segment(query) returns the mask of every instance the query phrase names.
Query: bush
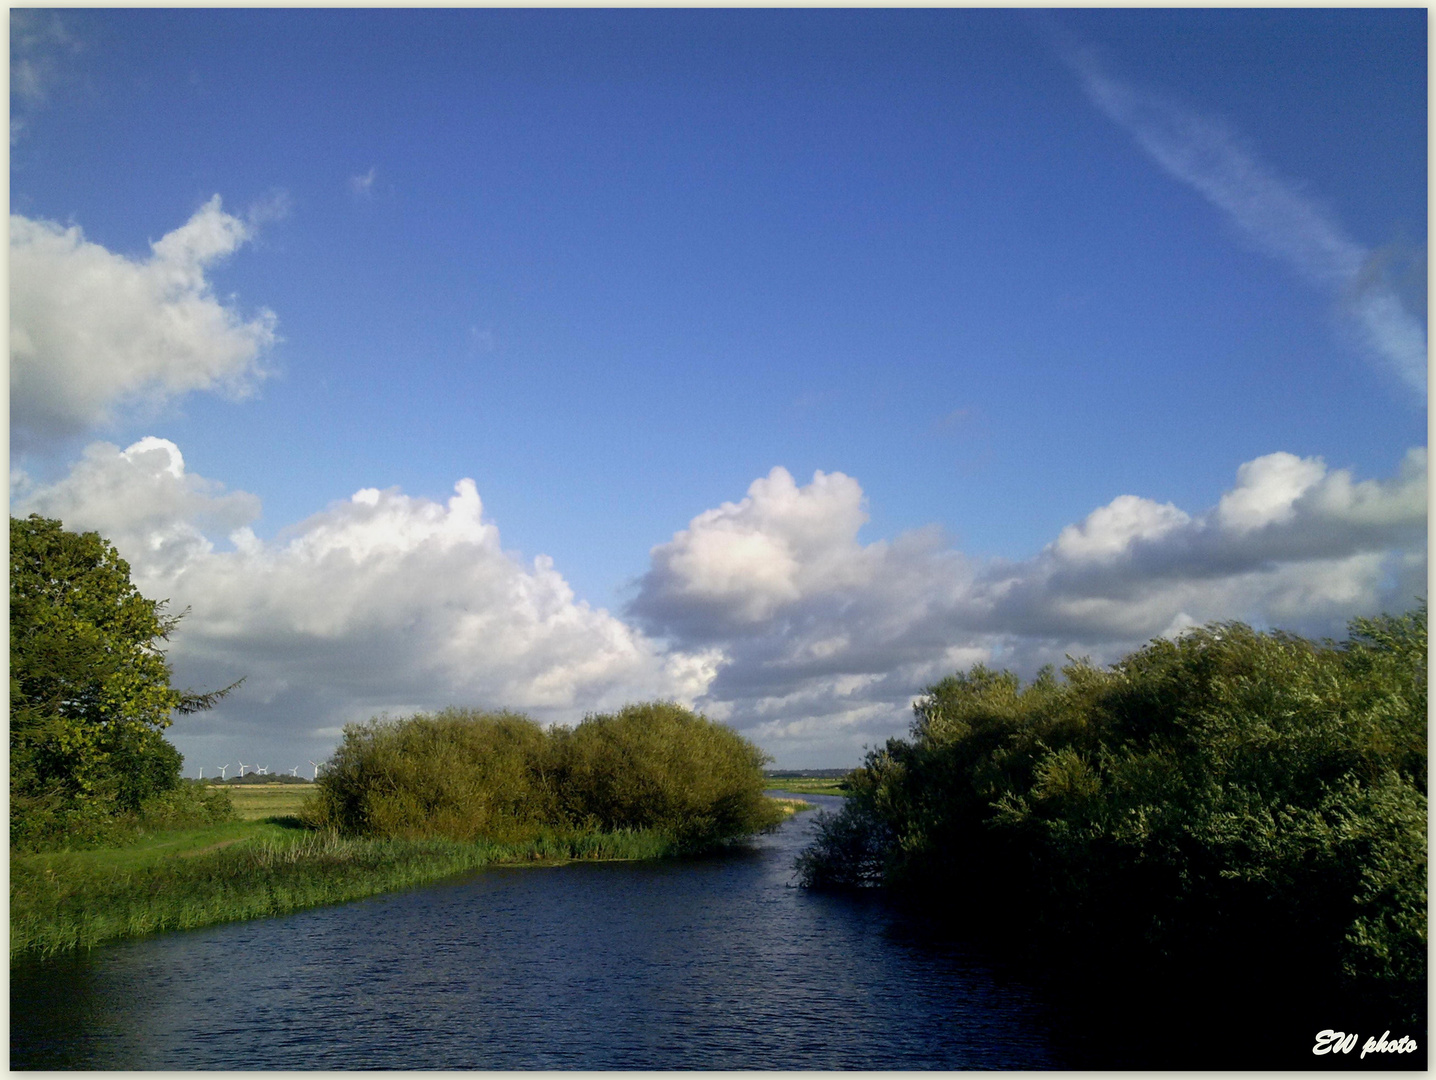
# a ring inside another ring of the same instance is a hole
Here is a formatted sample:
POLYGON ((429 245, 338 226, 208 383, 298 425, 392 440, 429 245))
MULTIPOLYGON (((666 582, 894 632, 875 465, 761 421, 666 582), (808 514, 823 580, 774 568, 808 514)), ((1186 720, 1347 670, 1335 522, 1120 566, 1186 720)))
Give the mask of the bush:
POLYGON ((755 832, 776 823, 764 792, 763 764, 768 760, 757 747, 727 727, 670 702, 629 705, 615 714, 590 716, 574 730, 556 729, 553 738, 553 774, 561 815, 571 823, 602 829, 657 829, 695 847, 755 832))
POLYGON ((346 728, 343 741, 320 779, 312 823, 354 835, 521 842, 552 833, 658 831, 686 848, 698 848, 769 827, 778 821, 776 810, 763 798, 762 752, 732 731, 672 703, 632 705, 613 715, 589 717, 575 729, 545 729, 522 715, 451 709, 438 714, 376 720, 346 728))
POLYGON ((450 709, 433 716, 421 714, 399 720, 379 719, 345 728, 343 741, 318 780, 318 823, 352 835, 387 836, 413 839, 432 836, 463 840, 516 840, 530 838, 554 813, 543 771, 547 737, 539 725, 520 715, 450 709))
POLYGON ((1023 685, 1015 676, 978 667, 935 684, 916 704, 912 736, 869 754, 841 814, 825 821, 798 869, 809 886, 881 884, 917 895, 939 896, 970 918, 1002 918, 1051 940, 1131 943, 1155 956, 1216 964, 1243 955, 1400 1006, 1413 1014, 1424 1009, 1426 934, 1426 613, 1424 607, 1403 617, 1355 621, 1346 643, 1317 642, 1234 624, 1214 625, 1144 647, 1105 671, 1081 662, 1023 685))

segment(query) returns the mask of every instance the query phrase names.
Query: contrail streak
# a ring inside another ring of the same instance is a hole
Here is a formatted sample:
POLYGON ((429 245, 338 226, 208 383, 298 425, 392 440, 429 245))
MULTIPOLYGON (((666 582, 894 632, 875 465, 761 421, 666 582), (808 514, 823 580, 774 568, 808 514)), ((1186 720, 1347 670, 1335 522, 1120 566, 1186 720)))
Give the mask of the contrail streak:
POLYGON ((1243 146, 1232 130, 1220 120, 1192 112, 1153 93, 1122 82, 1105 72, 1089 52, 1069 46, 1061 50, 1096 107, 1134 135, 1139 145, 1170 174, 1194 188, 1226 214, 1264 250, 1288 264, 1314 284, 1335 291, 1363 331, 1368 344, 1424 401, 1427 389, 1427 337, 1423 323, 1406 310, 1399 297, 1379 275, 1367 273, 1375 253, 1350 238, 1328 210, 1287 183, 1243 146))

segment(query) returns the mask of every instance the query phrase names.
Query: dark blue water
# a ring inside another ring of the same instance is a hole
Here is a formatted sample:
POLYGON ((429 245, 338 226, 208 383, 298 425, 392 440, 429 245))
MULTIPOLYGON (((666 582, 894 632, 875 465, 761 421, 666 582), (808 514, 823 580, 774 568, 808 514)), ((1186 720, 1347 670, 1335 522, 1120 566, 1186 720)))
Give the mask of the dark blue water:
POLYGON ((61 960, 12 964, 11 1066, 20 1069, 446 1069, 777 1068, 787 1069, 1038 1068, 1064 1065, 1051 1025, 1052 1009, 1033 988, 972 947, 936 940, 879 899, 817 895, 792 886, 792 865, 814 817, 804 813, 744 850, 702 860, 486 871, 418 890, 288 916, 127 942, 61 960))

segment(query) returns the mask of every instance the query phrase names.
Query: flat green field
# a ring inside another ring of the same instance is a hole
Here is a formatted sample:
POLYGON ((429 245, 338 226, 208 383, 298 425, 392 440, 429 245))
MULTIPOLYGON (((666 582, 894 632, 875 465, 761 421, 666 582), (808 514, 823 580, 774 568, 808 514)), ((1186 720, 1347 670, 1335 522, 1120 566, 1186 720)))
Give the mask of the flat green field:
POLYGON ((230 797, 238 816, 245 821, 255 821, 273 817, 298 816, 303 803, 317 789, 311 784, 273 784, 219 785, 230 797))
POLYGON ((795 778, 769 778, 766 782, 766 789, 803 794, 815 794, 845 796, 848 792, 840 786, 844 781, 840 778, 812 777, 799 777, 795 778))

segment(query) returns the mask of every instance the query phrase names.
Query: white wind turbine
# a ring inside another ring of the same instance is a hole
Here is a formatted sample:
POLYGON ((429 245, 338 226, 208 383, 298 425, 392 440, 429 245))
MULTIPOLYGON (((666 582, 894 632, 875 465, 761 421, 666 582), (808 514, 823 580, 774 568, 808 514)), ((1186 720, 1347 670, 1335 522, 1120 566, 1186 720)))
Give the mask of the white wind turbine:
POLYGON ((221 777, 222 781, 226 779, 226 771, 231 765, 227 764, 220 767, 221 773, 221 777))
POLYGON ((317 773, 321 766, 317 763, 311 760, 309 762, 313 768, 312 780, 317 781, 317 773))
POLYGON ((297 777, 297 773, 300 766, 297 765, 291 769, 291 774, 293 777, 297 777))
POLYGON ((254 766, 246 766, 242 761, 239 763, 240 773, 240 778, 243 778, 245 768, 251 768, 254 766))
POLYGON ((257 767, 255 771, 257 775, 268 775, 267 767, 257 767))
POLYGON ((199 779, 203 781, 203 766, 199 766, 199 779))

